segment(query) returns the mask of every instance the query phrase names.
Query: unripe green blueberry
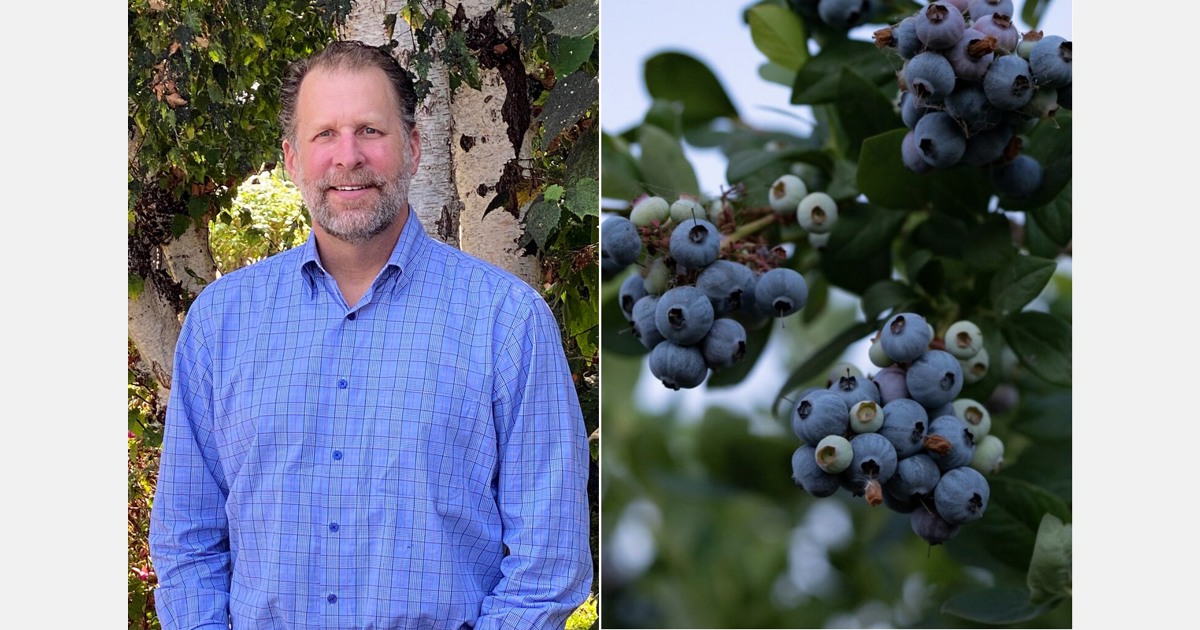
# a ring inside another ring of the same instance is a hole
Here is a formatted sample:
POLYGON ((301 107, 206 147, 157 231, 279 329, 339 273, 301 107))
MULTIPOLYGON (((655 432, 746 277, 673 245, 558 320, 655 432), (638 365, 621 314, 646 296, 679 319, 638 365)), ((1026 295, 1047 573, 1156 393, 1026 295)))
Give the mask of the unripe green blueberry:
POLYGON ((660 223, 665 222, 670 215, 670 205, 664 198, 656 196, 645 196, 634 202, 629 219, 637 226, 646 226, 656 221, 660 223))
POLYGON ((967 429, 971 432, 977 444, 984 437, 990 434, 991 422, 990 414, 984 405, 975 400, 967 398, 958 398, 952 404, 955 415, 967 425, 967 429))
POLYGON ((718 198, 711 201, 707 208, 707 220, 715 225, 720 226, 724 219, 725 213, 725 200, 718 198))
POLYGON ((647 294, 654 295, 661 295, 667 290, 670 273, 668 268, 662 257, 657 257, 650 261, 646 268, 643 280, 643 287, 647 294))
POLYGON ((980 472, 986 474, 993 474, 999 471, 1003 465, 1004 444, 997 436, 988 434, 977 443, 973 457, 969 465, 980 472))
POLYGON ((808 232, 808 240, 811 246, 816 249, 822 249, 826 247, 830 239, 830 233, 822 233, 808 232))
POLYGON ((969 359, 959 361, 962 367, 963 379, 966 384, 973 384, 983 379, 986 375, 990 366, 990 359, 986 348, 980 348, 979 352, 969 359))
POLYGON ((777 179, 771 186, 769 194, 769 202, 775 213, 783 215, 793 212, 798 206, 800 202, 808 193, 807 186, 800 177, 790 174, 785 174, 777 179))
POLYGON ((876 432, 884 422, 884 415, 876 402, 868 400, 864 400, 858 402, 853 405, 850 411, 850 425, 853 432, 858 433, 865 433, 876 432))
POLYGON ((944 340, 945 350, 960 360, 972 358, 983 348, 983 336, 978 326, 967 320, 959 320, 946 329, 944 340))
POLYGON ((868 351, 868 356, 872 363, 878 367, 885 368, 894 364, 894 362, 884 351, 878 337, 871 339, 871 345, 868 351))
POLYGON ((820 440, 816 447, 815 457, 818 467, 830 474, 839 474, 848 468, 853 458, 853 452, 849 440, 839 435, 830 435, 820 440))
POLYGON ((800 202, 796 212, 797 220, 801 227, 811 233, 827 234, 833 230, 838 218, 838 208, 836 202, 827 194, 823 192, 813 192, 805 196, 800 202))
POLYGON ((681 197, 670 205, 669 212, 671 220, 676 223, 680 223, 689 219, 707 219, 708 214, 704 207, 697 201, 693 199, 685 197, 681 197))

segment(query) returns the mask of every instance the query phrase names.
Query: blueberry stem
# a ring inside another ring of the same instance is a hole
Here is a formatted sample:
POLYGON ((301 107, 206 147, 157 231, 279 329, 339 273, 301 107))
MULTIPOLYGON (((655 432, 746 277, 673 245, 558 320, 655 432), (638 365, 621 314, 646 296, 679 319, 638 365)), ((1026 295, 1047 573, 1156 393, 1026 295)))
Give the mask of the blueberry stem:
POLYGON ((735 242, 760 231, 768 227, 777 221, 776 215, 772 213, 738 227, 734 232, 723 237, 721 243, 721 248, 726 248, 730 243, 735 242))

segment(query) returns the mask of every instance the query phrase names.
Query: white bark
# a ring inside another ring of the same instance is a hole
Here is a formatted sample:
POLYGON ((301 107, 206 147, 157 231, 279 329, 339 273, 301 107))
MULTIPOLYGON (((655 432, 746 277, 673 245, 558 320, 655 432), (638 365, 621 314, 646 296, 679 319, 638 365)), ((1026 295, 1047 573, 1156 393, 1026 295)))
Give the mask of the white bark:
POLYGON ((144 365, 158 384, 158 399, 165 405, 170 390, 174 351, 181 329, 181 318, 174 308, 147 279, 144 289, 137 298, 128 297, 128 336, 133 342, 144 365))
MULTIPOLYGON (((417 125, 422 137, 422 155, 420 168, 411 185, 410 202, 426 228, 440 239, 512 272, 536 286, 538 272, 535 260, 518 256, 514 246, 521 229, 515 218, 502 210, 496 210, 483 217, 483 212, 495 195, 494 187, 501 175, 504 164, 516 154, 507 136, 507 126, 501 115, 505 94, 504 84, 496 71, 481 69, 482 92, 463 84, 451 95, 447 69, 436 62, 430 72, 431 90, 417 109, 417 125), (474 144, 469 151, 461 149, 460 142, 463 136, 474 138, 474 144), (490 190, 483 195, 477 194, 481 183, 490 190)), ((377 46, 387 42, 383 21, 388 14, 398 14, 404 3, 400 0, 360 0, 342 30, 343 38, 360 40, 377 46)), ((415 41, 404 19, 397 19, 393 36, 398 41, 397 56, 406 67, 414 52, 415 41)), ((469 0, 462 3, 466 16, 475 21, 493 7, 491 0, 469 0)), ((453 16, 459 4, 448 2, 445 8, 453 16)))

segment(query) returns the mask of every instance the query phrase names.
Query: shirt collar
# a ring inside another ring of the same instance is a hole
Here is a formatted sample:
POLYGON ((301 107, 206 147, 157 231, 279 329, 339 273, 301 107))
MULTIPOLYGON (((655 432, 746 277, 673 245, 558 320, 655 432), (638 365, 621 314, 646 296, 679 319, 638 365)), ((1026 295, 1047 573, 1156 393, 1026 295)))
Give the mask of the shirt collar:
MULTIPOLYGON (((420 262, 425 259, 425 250, 430 240, 416 213, 410 205, 405 223, 396 245, 380 273, 381 279, 397 276, 396 288, 405 283, 405 279, 412 276, 420 262)), ((307 241, 301 246, 300 267, 301 274, 314 296, 317 289, 317 276, 326 274, 319 257, 315 234, 310 232, 307 241)))

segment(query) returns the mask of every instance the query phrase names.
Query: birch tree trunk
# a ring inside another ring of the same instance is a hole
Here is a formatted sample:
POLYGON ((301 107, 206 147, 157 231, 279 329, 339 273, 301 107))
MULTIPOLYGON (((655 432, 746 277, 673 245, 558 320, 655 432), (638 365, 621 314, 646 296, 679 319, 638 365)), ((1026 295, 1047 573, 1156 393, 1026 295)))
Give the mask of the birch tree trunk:
MULTIPOLYGON (((410 201, 424 225, 441 240, 510 271, 536 287, 539 275, 536 259, 517 255, 515 243, 521 232, 517 217, 500 209, 483 215, 495 195, 495 187, 510 159, 530 157, 528 123, 522 128, 505 120, 503 109, 510 86, 501 70, 480 67, 481 91, 464 85, 451 93, 446 66, 436 62, 430 71, 431 90, 417 109, 418 128, 422 137, 422 163, 411 185, 410 201)), ((404 0, 360 0, 342 30, 343 39, 357 39, 373 45, 386 44, 385 17, 400 13, 404 0)), ((468 0, 458 3, 447 3, 445 7, 453 16, 461 6, 466 18, 473 23, 485 19, 494 6, 490 0, 468 0)), ((406 67, 414 54, 414 38, 405 20, 397 18, 392 38, 398 41, 397 56, 406 67)), ((511 20, 502 14, 497 16, 498 27, 503 31, 511 28, 511 20)), ((424 3, 430 12, 442 3, 428 0, 424 3)))

